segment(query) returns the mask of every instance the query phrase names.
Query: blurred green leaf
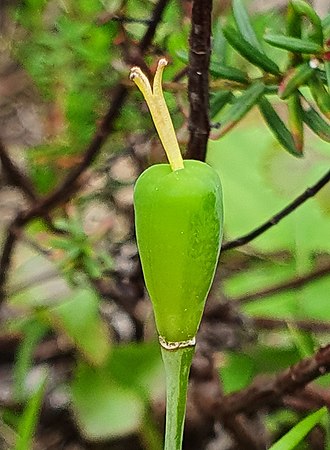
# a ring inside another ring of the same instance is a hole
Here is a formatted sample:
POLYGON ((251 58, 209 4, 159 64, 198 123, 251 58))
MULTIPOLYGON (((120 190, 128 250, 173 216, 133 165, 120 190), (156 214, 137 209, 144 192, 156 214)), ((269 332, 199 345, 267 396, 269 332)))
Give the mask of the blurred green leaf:
POLYGON ((211 57, 215 61, 220 63, 224 65, 227 65, 228 48, 228 44, 223 34, 221 26, 221 17, 213 21, 212 34, 213 39, 212 46, 212 52, 211 57))
POLYGON ((298 362, 301 357, 296 347, 291 344, 292 343, 287 344, 283 338, 284 344, 279 343, 277 346, 263 345, 262 343, 258 346, 251 349, 249 353, 250 357, 253 359, 256 371, 256 375, 264 373, 269 374, 277 373, 298 362))
POLYGON ((17 401, 23 401, 26 397, 26 384, 27 376, 33 362, 33 354, 37 345, 48 330, 48 327, 40 321, 34 318, 27 321, 23 328, 23 338, 16 354, 16 359, 14 369, 14 396, 17 401))
POLYGON ((132 389, 148 402, 152 398, 158 397, 163 395, 165 386, 163 366, 158 342, 152 342, 148 343, 132 344, 115 346, 112 350, 107 366, 112 378, 117 382, 128 388, 132 389))
POLYGON ((297 149, 295 145, 294 140, 290 132, 269 101, 264 97, 259 100, 259 107, 262 114, 269 127, 283 147, 285 149, 290 153, 295 156, 301 157, 302 155, 297 149))
POLYGON ((325 40, 326 38, 327 40, 330 36, 330 14, 326 15, 322 21, 322 25, 324 33, 325 40))
POLYGON ((248 303, 243 306, 243 310, 248 314, 253 316, 274 317, 286 319, 290 322, 293 317, 296 318, 314 320, 330 320, 327 307, 327 298, 325 294, 330 287, 330 279, 327 277, 307 286, 298 293, 287 291, 248 303), (314 301, 317 297, 317 302, 314 301))
POLYGON ((145 406, 140 397, 131 389, 115 382, 111 377, 107 369, 95 369, 81 362, 78 366, 71 386, 72 390, 72 407, 76 421, 81 433, 89 440, 103 440, 111 438, 118 438, 136 432, 140 426, 143 420, 145 406))
POLYGON ((66 103, 65 105, 66 109, 66 117, 70 125, 68 130, 71 136, 71 142, 73 142, 76 147, 81 147, 89 141, 95 129, 95 125, 97 116, 97 109, 98 95, 97 91, 91 92, 88 88, 87 92, 83 91, 71 92, 67 94, 65 99, 66 103))
MULTIPOLYGON (((229 133, 219 140, 209 140, 207 161, 218 171, 222 181, 224 194, 224 207, 226 214, 225 234, 228 239, 234 239, 250 231, 271 217, 318 179, 329 169, 330 157, 328 144, 309 136, 310 143, 303 159, 294 158, 287 152, 281 151, 280 147, 268 127, 260 127, 260 116, 252 111, 247 120, 239 122, 235 132, 229 133), (246 142, 253 143, 247 152, 246 142), (251 167, 256 168, 252 172, 251 167)), ((330 239, 324 239, 324 233, 328 236, 330 224, 328 215, 324 210, 324 206, 319 204, 319 199, 324 188, 324 202, 330 197, 330 193, 324 187, 317 196, 301 207, 301 216, 298 210, 270 229, 241 250, 264 255, 285 252, 294 252, 296 247, 296 233, 298 229, 308 237, 300 245, 313 254, 322 254, 330 251, 330 239), (319 230, 314 234, 310 230, 319 230)), ((266 303, 262 311, 268 315, 267 308, 278 317, 282 307, 286 310, 290 310, 291 295, 278 297, 273 308, 274 299, 266 303), (288 300, 289 304, 284 303, 288 300)), ((285 259, 282 270, 287 271, 287 277, 296 275, 294 267, 290 273, 285 259)), ((263 285, 281 280, 273 274, 263 285)), ((313 293, 320 296, 326 301, 325 292, 313 293)), ((268 256, 262 257, 264 268, 268 256)), ((256 275, 254 274, 248 277, 252 282, 256 275)), ((263 303, 265 299, 258 302, 263 303)))
POLYGON ((226 38, 231 45, 238 51, 240 55, 247 59, 251 63, 265 71, 275 75, 279 75, 280 71, 279 67, 270 59, 264 54, 254 47, 247 41, 244 38, 239 32, 230 25, 223 26, 223 32, 226 38))
POLYGON ((289 261, 285 264, 278 264, 264 261, 262 262, 257 262, 253 264, 243 272, 235 274, 230 278, 225 281, 224 286, 226 294, 230 297, 240 297, 240 296, 261 290, 273 283, 280 283, 288 280, 296 275, 296 269, 293 262, 289 261))
POLYGON ((24 26, 30 28, 34 28, 37 30, 42 27, 42 21, 44 10, 47 4, 47 0, 26 0, 25 2, 21 3, 19 8, 16 9, 16 14, 15 18, 24 26))
POLYGON ((272 34, 268 34, 264 36, 264 40, 271 45, 280 48, 293 52, 301 53, 306 54, 318 54, 323 51, 323 47, 315 42, 305 39, 301 39, 293 37, 281 35, 272 34))
POLYGON ((294 323, 288 321, 287 325, 290 336, 295 344, 301 358, 310 357, 314 352, 317 347, 317 340, 313 336, 313 334, 299 329, 294 323))
POLYGON ((98 312, 99 300, 95 292, 91 289, 86 288, 84 289, 79 289, 73 292, 71 298, 52 308, 43 311, 42 315, 53 327, 61 332, 65 332, 67 335, 91 364, 98 365, 102 364, 106 359, 109 353, 110 347, 110 342, 106 325, 98 312))
POLYGON ((270 448, 270 450, 291 450, 295 448, 305 437, 323 418, 327 414, 327 409, 328 408, 324 407, 309 415, 301 421, 270 448))
POLYGON ((60 156, 61 152, 60 150, 56 156, 55 156, 52 150, 49 146, 42 145, 32 149, 28 153, 27 157, 29 172, 29 174, 33 181, 36 189, 40 194, 46 194, 55 187, 58 181, 58 177, 59 173, 54 164, 55 158, 60 156))
POLYGON ((100 267, 97 263, 97 262, 92 259, 91 259, 89 255, 83 254, 81 260, 82 258, 82 264, 88 275, 93 279, 101 279, 102 277, 102 271, 100 267))
POLYGON ((265 85, 261 81, 256 81, 244 92, 240 96, 236 98, 225 112, 223 116, 220 120, 221 123, 220 132, 218 136, 221 137, 224 135, 232 128, 250 111, 252 107, 256 105, 263 94, 265 89, 265 85))
POLYGON ((291 346, 282 346, 279 344, 276 346, 269 346, 259 343, 258 346, 252 346, 245 348, 244 352, 226 352, 221 360, 219 372, 220 377, 225 393, 228 394, 243 389, 249 385, 255 376, 262 374, 271 374, 276 373, 298 362, 301 356, 295 347, 291 346))
POLYGON ((81 361, 77 367, 72 384, 73 409, 78 425, 86 437, 91 440, 105 439, 110 437, 115 438, 135 432, 140 428, 144 417, 146 406, 150 401, 164 396, 165 383, 163 367, 158 342, 151 342, 116 346, 101 367, 92 368, 81 361), (128 419, 127 411, 131 412, 128 419))
POLYGON ((45 373, 39 382, 39 384, 35 391, 32 395, 28 402, 26 407, 20 420, 18 428, 18 436, 16 444, 14 450, 26 450, 32 448, 32 442, 41 409, 41 406, 46 386, 47 379, 47 375, 45 373))
POLYGON ((237 353, 229 352, 224 355, 224 363, 220 367, 219 372, 221 381, 225 394, 229 394, 235 391, 245 388, 251 381, 255 372, 255 368, 253 360, 251 357, 243 353, 237 353))
POLYGON ((116 346, 102 366, 94 369, 81 361, 77 367, 72 384, 73 408, 77 422, 85 436, 92 440, 123 436, 135 432, 141 426, 146 406, 152 399, 164 397, 165 382, 158 342, 151 342, 116 346), (127 412, 132 410, 132 416, 127 420, 127 412))
POLYGON ((250 43, 252 47, 257 48, 260 53, 264 53, 264 52, 260 43, 258 40, 250 21, 249 17, 244 4, 242 0, 233 0, 232 5, 235 21, 240 32, 246 41, 250 43))

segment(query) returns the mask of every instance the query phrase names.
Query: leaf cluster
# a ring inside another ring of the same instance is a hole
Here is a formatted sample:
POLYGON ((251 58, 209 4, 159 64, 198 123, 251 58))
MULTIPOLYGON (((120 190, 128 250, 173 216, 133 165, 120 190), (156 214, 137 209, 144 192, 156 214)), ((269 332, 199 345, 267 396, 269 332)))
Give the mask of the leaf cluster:
POLYGON ((210 67, 210 72, 214 80, 227 80, 238 83, 229 89, 214 90, 211 99, 211 117, 219 122, 218 131, 214 131, 213 138, 222 137, 238 123, 254 106, 258 107, 266 123, 283 147, 290 153, 298 157, 303 156, 304 142, 304 123, 324 141, 330 142, 330 127, 329 123, 330 113, 330 72, 329 51, 330 15, 322 21, 311 6, 303 0, 291 0, 288 6, 285 34, 274 34, 266 33, 259 39, 242 0, 233 0, 233 19, 222 25, 219 21, 215 27, 221 27, 221 32, 216 31, 213 56, 210 67), (228 64, 228 55, 234 49, 247 63, 244 71, 228 64), (282 119, 274 107, 275 96, 286 103, 286 118, 282 119), (270 47, 280 49, 281 63, 275 63, 270 47), (260 74, 255 76, 257 68, 260 74), (224 54, 218 53, 221 48, 224 54))

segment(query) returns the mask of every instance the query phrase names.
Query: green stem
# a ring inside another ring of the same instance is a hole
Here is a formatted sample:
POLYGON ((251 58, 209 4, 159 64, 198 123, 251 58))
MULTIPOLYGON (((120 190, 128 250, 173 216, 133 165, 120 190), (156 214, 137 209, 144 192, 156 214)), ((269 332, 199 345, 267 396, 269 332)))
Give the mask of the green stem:
POLYGON ((186 408, 186 403, 188 380, 192 359, 194 352, 194 346, 190 346, 173 350, 168 350, 161 347, 162 356, 165 368, 166 376, 166 420, 165 443, 164 450, 182 450, 183 431, 186 408))

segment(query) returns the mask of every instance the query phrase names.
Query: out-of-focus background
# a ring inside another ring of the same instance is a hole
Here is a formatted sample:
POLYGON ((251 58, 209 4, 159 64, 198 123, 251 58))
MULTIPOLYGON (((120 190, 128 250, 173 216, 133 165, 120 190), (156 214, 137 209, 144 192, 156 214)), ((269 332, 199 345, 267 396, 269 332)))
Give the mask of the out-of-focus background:
MULTIPOLYGON (((0 449, 77 450, 161 449, 164 418, 164 379, 151 308, 144 285, 134 237, 133 184, 145 167, 165 159, 141 95, 128 80, 130 66, 137 64, 153 72, 159 57, 164 55, 171 61, 164 74, 165 94, 183 150, 189 140, 186 65, 191 8, 190 1, 169 0, 147 53, 136 50, 150 24, 156 0, 9 0, 0 2, 0 135, 1 139, 0 220, 2 256, 0 327, 0 449), (62 192, 73 192, 22 226, 14 218, 38 205, 40 200, 51 196, 64 179, 82 164, 97 130, 110 106, 118 110, 105 143, 71 186, 62 192), (35 435, 33 443, 17 446, 23 432, 30 429, 35 435), (40 402, 38 417, 33 412, 33 402, 40 402), (16 243, 7 256, 10 235, 16 243), (122 86, 128 93, 119 97, 122 86)), ((330 333, 330 184, 278 224, 247 245, 223 253, 200 330, 188 404, 185 449, 225 450, 240 448, 232 432, 212 416, 207 406, 215 388, 227 394, 243 389, 257 376, 268 377, 313 354, 316 348, 328 342, 330 333), (216 369, 218 380, 211 377, 216 369)), ((274 215, 330 169, 330 145, 305 127, 304 158, 296 158, 284 150, 255 107, 239 123, 221 139, 210 140, 206 160, 218 171, 223 184, 225 207, 225 242, 244 235, 274 215)), ((295 424, 303 415, 329 402, 329 379, 326 374, 306 390, 284 397, 244 416, 250 434, 256 436, 256 448, 264 448, 295 424)), ((213 61, 222 61, 225 53, 230 65, 248 73, 251 78, 260 76, 259 70, 222 43, 221 23, 232 20, 230 1, 213 0, 213 61)), ((266 32, 285 33, 286 0, 246 1, 253 26, 260 41, 266 32)), ((325 449, 330 447, 329 435, 318 427, 299 449, 325 449)), ((267 56, 285 70, 288 53, 263 42, 267 56)), ((213 98, 220 89, 236 91, 235 83, 225 82, 211 72, 210 90, 213 98)), ((329 14, 330 6, 326 0, 315 0, 312 4, 322 20, 329 14)), ((286 122, 286 103, 274 97, 277 111, 286 122)), ((221 123, 213 102, 212 122, 221 123)))

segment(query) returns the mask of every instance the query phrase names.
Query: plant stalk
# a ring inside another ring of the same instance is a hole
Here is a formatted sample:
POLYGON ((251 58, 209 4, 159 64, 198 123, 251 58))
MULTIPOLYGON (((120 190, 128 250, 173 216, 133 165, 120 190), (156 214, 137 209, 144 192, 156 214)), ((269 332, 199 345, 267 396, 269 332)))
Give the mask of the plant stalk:
POLYGON ((194 345, 173 350, 168 350, 161 347, 162 356, 164 364, 166 376, 166 420, 165 441, 164 450, 182 450, 182 444, 184 423, 186 408, 186 403, 189 373, 194 352, 194 345))

